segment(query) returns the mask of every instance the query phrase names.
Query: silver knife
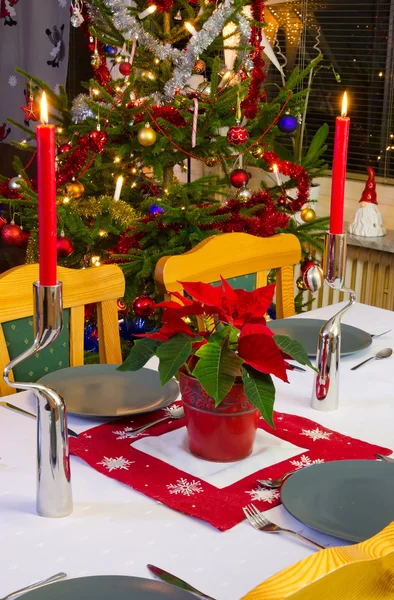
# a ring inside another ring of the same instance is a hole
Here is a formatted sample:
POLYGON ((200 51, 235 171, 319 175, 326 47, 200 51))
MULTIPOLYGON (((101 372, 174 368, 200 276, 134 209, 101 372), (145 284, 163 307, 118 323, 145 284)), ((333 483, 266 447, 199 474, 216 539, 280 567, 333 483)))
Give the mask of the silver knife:
MULTIPOLYGON (((12 404, 5 401, 0 401, 0 405, 11 410, 15 411, 30 417, 36 419, 36 415, 25 410, 17 406, 12 404)), ((77 433, 72 430, 68 428, 68 435, 77 438, 80 436, 77 433)))
POLYGON ((160 579, 165 582, 174 586, 178 587, 182 589, 190 592, 207 600, 215 600, 213 597, 209 596, 198 590, 186 582, 174 575, 160 568, 150 564, 146 565, 150 571, 160 579))

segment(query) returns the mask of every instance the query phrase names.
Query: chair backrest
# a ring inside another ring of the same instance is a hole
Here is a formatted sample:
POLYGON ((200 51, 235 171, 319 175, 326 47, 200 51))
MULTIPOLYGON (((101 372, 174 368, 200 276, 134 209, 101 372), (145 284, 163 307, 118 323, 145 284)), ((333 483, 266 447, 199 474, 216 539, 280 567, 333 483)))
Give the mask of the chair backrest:
POLYGON ((297 237, 291 234, 280 234, 267 238, 262 238, 243 233, 226 233, 209 237, 191 250, 183 254, 163 257, 158 261, 155 271, 155 277, 159 290, 168 298, 170 292, 182 292, 182 287, 178 281, 200 281, 206 283, 214 283, 220 280, 220 274, 234 287, 250 289, 251 283, 253 288, 261 287, 267 284, 267 276, 270 270, 276 269, 276 310, 277 318, 284 318, 294 315, 294 265, 300 262, 301 254, 301 248, 297 237), (250 274, 254 274, 255 281, 251 281, 250 274))
MULTIPOLYGON (((125 286, 123 273, 117 265, 103 265, 103 266, 77 270, 58 267, 57 275, 63 286, 64 330, 57 340, 49 347, 20 365, 21 370, 13 375, 17 381, 35 381, 46 372, 69 366, 79 366, 84 364, 84 309, 86 304, 97 303, 97 308, 100 363, 116 364, 122 361, 118 322, 117 299, 123 297, 125 286), (38 362, 47 366, 38 368, 38 362)), ((39 279, 39 268, 36 263, 13 268, 0 275, 0 396, 15 393, 14 389, 6 385, 2 377, 2 372, 6 364, 23 350, 29 347, 33 337, 33 283, 39 279)))

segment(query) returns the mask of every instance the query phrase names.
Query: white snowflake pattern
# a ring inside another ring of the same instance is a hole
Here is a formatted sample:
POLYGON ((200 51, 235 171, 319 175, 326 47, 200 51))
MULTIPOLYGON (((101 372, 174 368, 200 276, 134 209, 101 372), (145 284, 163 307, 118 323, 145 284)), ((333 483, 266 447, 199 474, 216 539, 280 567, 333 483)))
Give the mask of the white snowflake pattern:
POLYGON ((311 460, 308 456, 304 455, 301 455, 300 460, 293 460, 289 463, 296 467, 297 470, 313 464, 319 464, 324 463, 324 459, 317 459, 311 460))
POLYGON ((171 494, 179 494, 187 496, 191 496, 196 493, 200 493, 204 491, 201 486, 201 482, 197 480, 188 481, 188 480, 184 478, 180 478, 175 484, 169 484, 166 486, 170 493, 171 494))
POLYGON ((116 435, 116 439, 119 440, 131 439, 135 439, 139 437, 149 435, 143 432, 137 432, 135 433, 131 427, 126 427, 122 430, 115 431, 111 432, 116 435))
POLYGON ((332 432, 327 432, 320 430, 317 426, 314 430, 309 430, 303 429, 301 435, 303 435, 310 438, 314 441, 321 439, 325 440, 329 440, 329 439, 332 434, 332 432))
POLYGON ((18 81, 16 76, 15 75, 11 75, 8 80, 8 82, 11 87, 15 87, 17 85, 18 81))
POLYGON ((251 496, 251 501, 263 501, 267 502, 271 504, 276 500, 280 498, 280 491, 272 489, 264 489, 258 488, 245 492, 251 496))
POLYGON ((112 458, 104 457, 102 461, 97 463, 97 464, 105 466, 108 470, 110 472, 117 469, 124 470, 128 470, 130 465, 136 461, 130 461, 122 456, 116 458, 112 458))

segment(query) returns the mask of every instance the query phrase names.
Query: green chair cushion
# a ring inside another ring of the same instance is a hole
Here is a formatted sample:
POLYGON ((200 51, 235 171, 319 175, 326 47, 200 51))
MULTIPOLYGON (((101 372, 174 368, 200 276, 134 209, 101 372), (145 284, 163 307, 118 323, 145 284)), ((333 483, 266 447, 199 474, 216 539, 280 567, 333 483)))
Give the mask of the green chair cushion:
MULTIPOLYGON (((63 314, 64 324, 63 330, 57 339, 48 347, 23 362, 14 368, 13 371, 15 381, 26 382, 35 382, 46 374, 70 366, 69 361, 69 310, 64 310, 63 314)), ((9 354, 11 359, 13 359, 29 348, 34 340, 34 317, 27 317, 5 323, 2 325, 9 354)))

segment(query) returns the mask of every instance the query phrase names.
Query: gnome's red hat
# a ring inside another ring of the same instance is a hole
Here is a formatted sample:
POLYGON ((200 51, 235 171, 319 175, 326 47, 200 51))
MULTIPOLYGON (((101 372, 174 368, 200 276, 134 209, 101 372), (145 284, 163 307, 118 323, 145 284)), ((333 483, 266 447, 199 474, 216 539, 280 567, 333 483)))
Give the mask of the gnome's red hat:
POLYGON ((376 191, 375 174, 373 168, 368 167, 368 178, 363 192, 361 198, 359 202, 367 202, 377 205, 377 196, 376 191))

